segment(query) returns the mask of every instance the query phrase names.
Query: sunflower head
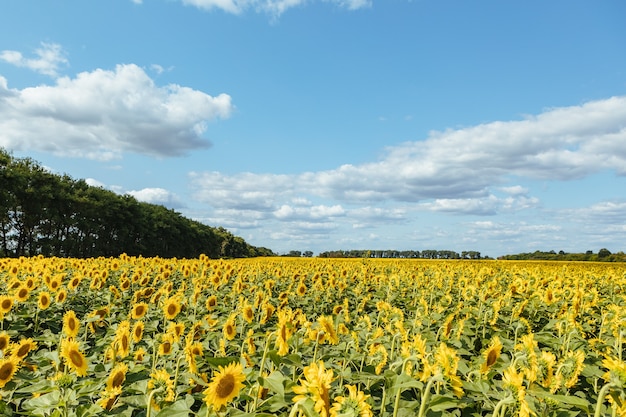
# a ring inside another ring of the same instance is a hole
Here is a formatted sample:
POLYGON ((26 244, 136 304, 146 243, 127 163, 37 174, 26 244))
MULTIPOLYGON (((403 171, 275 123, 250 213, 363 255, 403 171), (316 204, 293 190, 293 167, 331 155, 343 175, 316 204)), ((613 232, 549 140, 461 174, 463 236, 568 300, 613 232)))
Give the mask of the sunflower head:
POLYGON ((19 361, 16 357, 11 356, 0 359, 0 388, 4 387, 13 377, 18 369, 19 365, 19 361))
POLYGON ((324 417, 329 415, 330 409, 329 391, 331 383, 333 379, 333 373, 332 369, 326 370, 323 361, 311 363, 303 369, 304 378, 299 381, 300 385, 294 386, 293 391, 297 394, 292 400, 296 402, 310 398, 314 401, 314 410, 324 417))
POLYGON ((128 371, 128 367, 125 363, 119 362, 115 366, 111 371, 107 380, 107 389, 110 390, 116 389, 120 389, 125 380, 127 371, 128 371))
POLYGON ((39 295, 38 300, 38 306, 40 310, 44 310, 48 308, 50 305, 51 301, 51 297, 49 293, 45 291, 41 291, 39 295))
POLYGON ((80 323, 76 316, 75 312, 72 310, 68 310, 63 317, 63 326, 62 330, 65 335, 72 338, 76 337, 79 331, 80 323))
POLYGON ((244 384, 245 377, 241 363, 232 363, 225 367, 220 366, 207 387, 204 391, 204 400, 207 406, 212 406, 214 410, 218 410, 233 400, 239 393, 244 384))
POLYGON ((0 351, 4 351, 3 352, 9 347, 10 343, 10 337, 5 331, 1 331, 3 332, 0 332, 0 351))
POLYGON ((366 395, 361 391, 359 391, 355 385, 347 385, 344 387, 348 388, 349 394, 348 396, 340 396, 335 398, 334 403, 330 411, 330 416, 333 417, 347 416, 360 417, 373 417, 373 415, 370 404, 366 402, 370 395, 366 395))
POLYGON ((144 322, 142 321, 138 321, 133 325, 132 334, 132 338, 135 343, 139 343, 141 340, 143 336, 144 328, 144 322))
POLYGON ((86 359, 81 351, 80 351, 78 342, 72 339, 64 339, 61 344, 61 355, 65 362, 69 368, 75 371, 78 376, 85 376, 87 371, 88 364, 86 359))
POLYGON ((3 295, 1 296, 0 297, 0 314, 4 315, 11 311, 11 310, 13 306, 13 298, 7 295, 3 295))
POLYGON ((36 348, 37 344, 32 338, 27 338, 22 340, 11 348, 12 355, 20 361, 24 359, 28 354, 28 353, 36 348))
POLYGON ((163 311, 165 318, 169 320, 173 320, 180 312, 182 308, 181 304, 177 297, 169 297, 165 302, 163 307, 163 311))
POLYGON ((235 323, 235 316, 231 315, 226 321, 223 327, 223 333, 224 337, 228 340, 232 340, 236 337, 237 331, 235 323))
POLYGON ((490 368, 494 365, 500 356, 502 348, 502 344, 498 336, 495 336, 488 347, 483 353, 484 362, 481 367, 481 373, 484 374, 488 372, 490 368))
POLYGON ((131 318, 136 320, 144 317, 148 310, 148 304, 144 302, 140 302, 133 305, 131 309, 131 318))

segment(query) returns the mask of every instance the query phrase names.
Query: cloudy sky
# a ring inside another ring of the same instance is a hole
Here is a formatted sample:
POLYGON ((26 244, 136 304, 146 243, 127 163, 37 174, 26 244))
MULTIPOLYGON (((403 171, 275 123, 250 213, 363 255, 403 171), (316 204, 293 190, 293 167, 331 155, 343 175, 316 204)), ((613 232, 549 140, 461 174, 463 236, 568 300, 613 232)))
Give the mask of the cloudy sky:
POLYGON ((22 0, 3 3, 0 30, 0 145, 18 157, 31 157, 49 169, 144 201, 161 204, 207 224, 227 228, 250 243, 284 253, 293 250, 320 252, 333 249, 474 250, 490 256, 539 250, 626 250, 626 2, 574 0, 508 2, 490 0, 115 0, 54 2, 22 0))

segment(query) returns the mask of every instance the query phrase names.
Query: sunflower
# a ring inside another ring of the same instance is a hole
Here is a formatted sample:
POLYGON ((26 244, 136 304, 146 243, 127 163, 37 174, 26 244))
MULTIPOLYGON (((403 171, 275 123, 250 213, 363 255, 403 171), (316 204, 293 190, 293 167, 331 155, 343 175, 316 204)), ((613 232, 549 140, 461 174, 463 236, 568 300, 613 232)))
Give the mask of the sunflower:
POLYGON ((61 277, 58 275, 55 276, 48 281, 46 283, 49 288, 52 292, 56 292, 60 287, 62 282, 61 277))
POLYGON ((217 305, 217 298, 215 295, 211 295, 213 296, 208 297, 205 304, 206 304, 206 306, 207 310, 212 311, 217 305))
POLYGON ((62 304, 67 298, 67 291, 63 288, 61 288, 57 293, 55 300, 57 304, 62 304))
POLYGON ((29 352, 33 350, 37 347, 37 343, 31 338, 27 338, 21 340, 16 344, 11 347, 12 356, 14 356, 17 360, 21 361, 27 356, 29 352))
POLYGON ((133 305, 131 309, 131 318, 136 320, 144 317, 148 310, 148 304, 144 302, 140 302, 133 305))
POLYGON ((568 351, 563 359, 562 358, 559 364, 559 369, 564 381, 564 385, 567 389, 573 387, 576 383, 584 367, 584 362, 585 356, 583 350, 577 350, 576 352, 568 351))
POLYGON ((75 276, 68 282, 67 286, 69 290, 74 291, 76 290, 79 285, 81 281, 81 278, 77 276, 75 276))
POLYGON ((173 335, 175 339, 179 339, 183 333, 185 328, 185 324, 181 322, 175 323, 173 322, 168 325, 167 332, 172 334, 173 335))
POLYGON ((454 394, 459 398, 463 395, 462 382, 460 378, 456 375, 459 362, 459 358, 456 351, 442 342, 437 349, 434 355, 437 367, 440 369, 444 377, 449 383, 454 394))
POLYGON ((40 310, 46 310, 50 305, 51 301, 51 297, 49 293, 45 291, 43 291, 39 293, 38 302, 38 306, 40 310))
POLYGON ((116 388, 121 388, 121 387, 125 380, 127 371, 128 371, 128 366, 124 363, 121 362, 116 364, 109 375, 107 379, 107 389, 112 390, 116 388))
POLYGON ((366 395, 354 385, 346 385, 350 394, 346 397, 340 396, 335 398, 333 406, 330 410, 330 416, 333 417, 347 416, 362 417, 373 417, 373 414, 371 410, 371 406, 366 401, 370 396, 366 395))
POLYGON ((138 321, 133 325, 132 332, 132 338, 134 343, 138 343, 142 339, 144 330, 144 322, 142 321, 138 321))
POLYGON ((286 355, 289 351, 289 347, 288 342, 291 337, 293 333, 292 314, 290 310, 281 310, 277 313, 278 319, 275 346, 278 350, 278 355, 282 356, 286 355))
POLYGON ((169 402, 173 401, 175 397, 174 388, 174 382, 171 378, 170 374, 164 369, 156 370, 150 374, 151 379, 148 382, 147 386, 149 390, 156 390, 160 388, 165 392, 158 392, 154 399, 156 407, 158 410, 158 404, 163 401, 169 402))
POLYGON ((173 350, 173 342, 174 342, 172 334, 168 333, 164 333, 162 337, 161 342, 159 345, 158 350, 158 354, 162 356, 171 354, 173 350))
POLYGON ((233 313, 226 321, 223 327, 223 333, 224 337, 228 340, 232 340, 236 337, 237 332, 235 324, 235 317, 233 313))
POLYGON ((100 395, 100 399, 95 403, 104 409, 110 411, 116 403, 117 399, 122 392, 122 390, 120 387, 112 388, 107 387, 100 395))
POLYGON ((10 343, 10 338, 8 334, 4 331, 0 332, 0 351, 4 351, 3 352, 6 350, 10 343))
POLYGON ((486 374, 489 370, 496 362, 500 356, 503 347, 501 342, 498 336, 495 336, 486 350, 483 352, 484 362, 481 367, 481 373, 486 374))
POLYGON ((254 319, 254 310, 252 306, 250 304, 246 303, 243 308, 242 311, 242 315, 244 319, 247 323, 251 323, 254 319))
POLYGON ((139 347, 134 353, 134 358, 135 362, 141 362, 144 360, 145 354, 146 353, 144 348, 143 347, 139 347))
POLYGON ((304 282, 302 281, 300 281, 300 282, 296 289, 296 292, 298 296, 302 297, 306 294, 307 290, 307 288, 304 282))
MULTIPOLYGON (((196 356, 201 356, 203 353, 203 348, 201 342, 188 342, 185 346, 185 356, 191 373, 198 373, 196 361, 196 356)), ((192 340, 191 338, 187 340, 192 340)))
POLYGON ((119 357, 124 358, 129 355, 130 347, 130 341, 131 337, 130 332, 130 323, 128 320, 124 320, 119 323, 115 333, 113 344, 119 357))
POLYGON ((300 385, 295 386, 292 391, 298 395, 293 397, 293 401, 296 402, 310 398, 314 401, 314 410, 322 417, 329 417, 330 405, 329 395, 330 385, 333 379, 333 371, 330 369, 326 371, 323 360, 312 364, 304 368, 304 379, 299 380, 300 385))
POLYGON ((339 342, 339 338, 335 329, 334 324, 332 317, 328 316, 320 316, 317 321, 324 332, 324 336, 322 340, 330 344, 335 345, 339 342))
POLYGON ((237 396, 244 385, 245 377, 241 363, 234 363, 234 362, 225 367, 219 366, 210 383, 204 391, 204 400, 207 406, 212 406, 214 410, 218 410, 233 400, 237 396))
POLYGON ((13 298, 7 295, 4 295, 0 296, 0 314, 3 316, 10 312, 13 306, 13 298))
POLYGON ((80 323, 76 316, 75 312, 72 310, 68 310, 63 317, 63 326, 62 330, 64 334, 68 337, 72 338, 76 337, 79 331, 80 323))
POLYGON ((12 356, 11 356, 0 359, 0 388, 2 388, 12 379, 16 372, 19 366, 19 360, 12 356))
POLYGON ((24 285, 21 285, 15 294, 15 299, 20 302, 24 302, 29 298, 30 292, 29 288, 24 285))
POLYGON ((72 339, 64 339, 61 344, 61 355, 69 368, 75 371, 78 376, 85 376, 87 371, 87 361, 82 352, 80 351, 78 342, 72 339))
POLYGON ((180 312, 182 307, 180 302, 177 297, 170 297, 164 302, 163 310, 165 318, 169 320, 173 320, 180 312))

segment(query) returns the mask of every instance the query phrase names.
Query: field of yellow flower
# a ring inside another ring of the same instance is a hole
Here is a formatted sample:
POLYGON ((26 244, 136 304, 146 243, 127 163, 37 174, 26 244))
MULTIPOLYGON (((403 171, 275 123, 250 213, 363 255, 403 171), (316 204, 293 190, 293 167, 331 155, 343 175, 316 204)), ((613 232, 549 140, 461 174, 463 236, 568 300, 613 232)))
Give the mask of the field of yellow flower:
POLYGON ((276 258, 235 260, 139 258, 123 256, 83 260, 39 257, 0 260, 0 415, 29 416, 85 416, 106 415, 139 416, 394 416, 626 416, 626 367, 624 345, 626 334, 626 264, 472 261, 276 258))

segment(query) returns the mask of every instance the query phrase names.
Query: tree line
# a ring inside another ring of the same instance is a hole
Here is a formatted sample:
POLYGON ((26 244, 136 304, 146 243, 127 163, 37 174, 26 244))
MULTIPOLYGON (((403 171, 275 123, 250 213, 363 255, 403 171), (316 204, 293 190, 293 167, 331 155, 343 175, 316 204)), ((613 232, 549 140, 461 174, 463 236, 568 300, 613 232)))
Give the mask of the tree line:
POLYGON ((204 254, 212 258, 267 256, 275 255, 270 249, 250 245, 241 238, 220 227, 215 228, 187 218, 175 211, 159 205, 140 202, 130 195, 120 195, 100 187, 90 186, 83 180, 76 180, 66 175, 52 174, 30 158, 16 158, 0 147, 0 256, 7 257, 32 256, 38 255, 82 258, 105 256, 117 256, 123 253, 134 256, 195 257, 204 254))
POLYGON ((447 250, 406 250, 402 251, 398 250, 333 250, 319 253, 318 257, 327 258, 403 258, 426 259, 488 259, 488 257, 481 257, 481 253, 477 251, 463 251, 459 253, 455 251, 447 250))
POLYGON ((589 250, 584 253, 567 253, 563 251, 555 252, 554 250, 548 251, 539 251, 507 255, 502 256, 497 259, 514 260, 544 260, 567 261, 585 261, 608 262, 626 262, 626 254, 621 251, 614 253, 605 248, 601 248, 597 254, 590 250, 589 250))

